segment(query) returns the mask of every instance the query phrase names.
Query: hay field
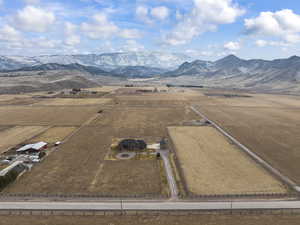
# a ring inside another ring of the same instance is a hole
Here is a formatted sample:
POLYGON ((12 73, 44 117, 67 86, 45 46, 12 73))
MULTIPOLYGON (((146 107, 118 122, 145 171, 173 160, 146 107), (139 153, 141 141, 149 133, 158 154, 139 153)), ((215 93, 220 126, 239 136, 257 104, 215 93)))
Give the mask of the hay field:
POLYGON ((162 192, 162 187, 161 180, 159 175, 160 171, 159 166, 157 160, 122 160, 120 161, 105 161, 103 167, 99 173, 95 176, 93 181, 89 188, 90 191, 94 192, 111 194, 116 195, 122 195, 145 194, 158 194, 162 192))
POLYGON ((100 106, 96 106, 76 107, 72 107, 58 106, 54 107, 42 106, 2 106, 0 109, 0 125, 38 125, 36 126, 43 125, 47 126, 52 125, 63 126, 80 125, 98 112, 100 106))
POLYGON ((36 142, 43 141, 49 143, 53 143, 64 140, 64 138, 65 138, 73 132, 78 127, 52 127, 40 135, 30 140, 30 142, 36 142))
POLYGON ((259 166, 235 146, 229 143, 227 139, 220 134, 217 130, 211 127, 170 127, 168 129, 173 142, 175 146, 178 157, 183 170, 189 191, 195 194, 201 195, 220 194, 249 194, 272 193, 285 193, 286 189, 280 182, 275 179, 266 171, 259 166))
POLYGON ((13 147, 23 142, 40 133, 47 129, 48 129, 48 127, 38 126, 18 126, 10 128, 4 130, 0 132, 0 155, 4 151, 11 147, 13 147))
POLYGON ((42 163, 37 165, 29 172, 25 174, 16 182, 8 187, 4 192, 19 193, 99 193, 112 191, 121 195, 136 194, 151 193, 160 194, 162 182, 158 183, 161 178, 161 174, 157 170, 157 165, 152 161, 143 160, 141 163, 131 161, 119 163, 112 161, 104 161, 105 157, 110 150, 113 139, 119 137, 139 137, 137 138, 152 137, 160 138, 167 135, 166 126, 177 124, 184 120, 197 118, 196 114, 187 108, 183 108, 179 107, 173 108, 134 107, 130 106, 124 107, 115 106, 106 110, 99 116, 97 120, 81 128, 78 132, 59 147, 58 150, 49 155, 42 163), (136 171, 140 171, 140 175, 136 175, 136 171), (148 183, 153 180, 153 185, 148 183))
POLYGON ((107 103, 111 101, 111 99, 107 98, 66 98, 53 98, 51 99, 47 99, 35 104, 36 105, 56 106, 76 106, 95 105, 99 105, 107 103))
POLYGON ((295 96, 261 95, 253 95, 259 104, 255 106, 254 102, 249 103, 248 101, 242 98, 236 99, 228 99, 225 101, 216 100, 216 98, 209 98, 198 100, 198 109, 206 115, 210 119, 216 122, 228 132, 246 146, 266 161, 276 168, 295 182, 300 186, 300 153, 299 149, 300 143, 300 96, 295 96), (241 105, 237 107, 236 103, 241 105), (210 105, 213 102, 214 106, 210 105))

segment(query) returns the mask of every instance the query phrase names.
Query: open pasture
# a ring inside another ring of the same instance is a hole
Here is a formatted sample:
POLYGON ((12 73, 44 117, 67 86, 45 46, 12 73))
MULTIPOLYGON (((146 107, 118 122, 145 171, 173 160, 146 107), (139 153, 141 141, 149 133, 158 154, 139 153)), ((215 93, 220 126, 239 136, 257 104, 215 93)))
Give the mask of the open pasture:
POLYGON ((54 127, 50 128, 46 131, 32 139, 29 141, 33 143, 42 141, 45 142, 50 143, 54 143, 60 141, 60 142, 69 135, 76 129, 78 128, 74 127, 71 127, 54 127))
POLYGON ((37 135, 47 129, 48 129, 48 127, 38 126, 15 126, 17 127, 13 127, 3 130, 2 132, 0 129, 0 138, 1 142, 0 143, 0 153, 1 153, 11 147, 13 147, 27 140, 36 135, 37 135))
POLYGON ((98 112, 100 106, 96 106, 76 107, 71 107, 59 106, 55 107, 41 106, 2 106, 0 109, 0 125, 30 125, 35 126, 46 125, 44 126, 53 125, 63 126, 76 125, 80 125, 98 112))
POLYGON ((225 100, 213 97, 199 100, 197 104, 199 110, 203 113, 210 119, 214 121, 224 128, 230 134, 270 164, 299 185, 300 185, 300 153, 299 149, 300 143, 300 97, 296 96, 266 95, 256 94, 251 98, 237 98, 233 99, 229 98, 225 100), (256 100, 257 105, 254 104, 256 100))
POLYGON ((92 99, 86 98, 52 98, 50 99, 46 99, 38 103, 35 104, 37 105, 56 106, 78 106, 95 105, 99 105, 107 103, 111 101, 111 99, 107 98, 90 98, 92 99))
POLYGON ((160 194, 162 191, 162 184, 160 176, 160 171, 159 164, 157 160, 122 160, 118 161, 105 161, 103 165, 99 168, 99 173, 95 177, 89 188, 90 191, 94 192, 110 194, 118 196, 121 195, 145 195, 160 194))
POLYGON ((212 127, 169 127, 168 129, 173 142, 175 146, 176 151, 188 188, 190 192, 197 195, 232 194, 251 194, 274 193, 285 193, 286 190, 284 186, 234 145, 229 143, 228 140, 212 127))

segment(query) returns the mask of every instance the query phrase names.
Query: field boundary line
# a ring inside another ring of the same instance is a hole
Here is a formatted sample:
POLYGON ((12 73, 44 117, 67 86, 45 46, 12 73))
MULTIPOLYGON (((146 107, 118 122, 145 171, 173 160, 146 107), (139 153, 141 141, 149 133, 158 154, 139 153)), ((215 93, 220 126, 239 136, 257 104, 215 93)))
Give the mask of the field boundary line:
POLYGON ((189 107, 196 113, 204 119, 211 123, 212 126, 214 127, 225 136, 229 139, 248 155, 257 162, 270 172, 270 173, 274 175, 278 178, 284 183, 288 185, 290 187, 295 191, 299 193, 300 191, 300 187, 293 181, 286 176, 282 174, 279 170, 276 169, 267 162, 260 157, 249 149, 249 148, 242 144, 236 139, 228 133, 216 123, 213 121, 209 119, 201 112, 193 106, 189 107))

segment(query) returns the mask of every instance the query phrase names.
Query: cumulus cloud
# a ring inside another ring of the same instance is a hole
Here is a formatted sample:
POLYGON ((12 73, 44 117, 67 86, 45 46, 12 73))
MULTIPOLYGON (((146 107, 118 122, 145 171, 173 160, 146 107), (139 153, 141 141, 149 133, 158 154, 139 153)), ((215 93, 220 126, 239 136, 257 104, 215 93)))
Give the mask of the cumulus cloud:
POLYGON ((74 46, 80 44, 81 40, 80 36, 76 34, 77 28, 77 26, 69 22, 66 22, 65 25, 65 36, 66 36, 65 40, 65 44, 70 46, 74 46))
POLYGON ((1 28, 0 29, 0 40, 5 41, 12 42, 19 41, 21 38, 21 33, 14 28, 8 25, 6 25, 1 28))
POLYGON ((65 44, 72 46, 80 44, 81 40, 79 35, 72 35, 68 36, 65 40, 65 44))
POLYGON ((105 13, 98 13, 93 16, 93 22, 91 23, 87 23, 85 22, 81 24, 81 31, 83 31, 89 38, 94 39, 106 39, 110 38, 114 36, 118 36, 124 38, 137 38, 141 37, 141 36, 140 32, 136 29, 122 29, 117 26, 114 22, 110 21, 105 13))
POLYGON ((141 37, 141 32, 139 30, 135 29, 124 29, 120 31, 119 36, 123 38, 130 39, 136 39, 141 37))
POLYGON ((143 51, 145 49, 143 45, 139 44, 136 40, 127 40, 125 45, 124 46, 121 50, 121 51, 125 51, 125 52, 129 51, 132 52, 143 51))
POLYGON ((210 31, 215 31, 220 24, 229 24, 235 22, 237 18, 246 12, 236 4, 234 4, 232 0, 194 0, 194 7, 190 13, 183 16, 183 18, 177 25, 169 34, 164 37, 164 42, 168 44, 175 45, 186 44, 194 38, 205 32, 210 31))
POLYGON ((239 42, 229 42, 225 43, 223 47, 224 47, 225 50, 234 51, 236 51, 240 49, 241 47, 239 42))
POLYGON ((145 23, 149 24, 153 24, 154 22, 154 20, 164 20, 168 18, 170 14, 170 9, 164 6, 160 6, 152 8, 151 7, 149 8, 146 6, 141 5, 136 8, 136 15, 139 20, 145 23))
POLYGON ((275 37, 279 37, 284 41, 288 43, 295 43, 300 42, 300 15, 295 14, 292 10, 288 9, 278 11, 274 12, 261 12, 259 16, 255 18, 247 19, 246 18, 244 22, 247 34, 252 35, 258 35, 275 37))
POLYGON ((138 6, 136 9, 136 14, 137 18, 143 22, 150 24, 154 22, 150 19, 149 14, 149 9, 145 6, 138 6))
POLYGON ((161 7, 156 7, 151 9, 151 15, 157 19, 160 20, 165 20, 169 15, 169 10, 168 8, 164 6, 159 6, 161 7))
POLYGON ((267 41, 263 40, 258 40, 255 42, 256 46, 260 47, 264 47, 269 43, 267 41))
POLYGON ((51 12, 44 10, 44 9, 33 6, 27 6, 23 9, 18 11, 16 15, 14 16, 13 21, 14 25, 21 30, 25 31, 34 32, 44 32, 48 31, 49 27, 54 24, 55 20, 55 15, 51 12))
POLYGON ((89 38, 94 39, 104 39, 109 38, 118 33, 119 29, 113 22, 109 21, 106 15, 102 13, 99 13, 93 16, 93 23, 87 23, 85 22, 81 24, 81 29, 89 38))

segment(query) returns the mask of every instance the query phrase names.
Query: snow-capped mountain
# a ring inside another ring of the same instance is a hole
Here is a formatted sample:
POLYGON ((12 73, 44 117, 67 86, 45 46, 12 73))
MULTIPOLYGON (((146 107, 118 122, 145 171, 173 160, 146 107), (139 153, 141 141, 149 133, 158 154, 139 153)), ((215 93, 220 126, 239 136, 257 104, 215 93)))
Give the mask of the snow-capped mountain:
POLYGON ((122 67, 129 66, 142 66, 156 68, 171 69, 175 69, 179 65, 186 61, 190 61, 191 58, 183 54, 172 53, 152 52, 124 52, 122 53, 107 53, 96 55, 98 54, 78 55, 50 55, 30 57, 14 56, 0 56, 0 70, 4 70, 19 69, 23 67, 33 66, 45 64, 54 63, 65 65, 72 64, 80 64, 86 66, 91 66, 98 67, 104 69, 108 71, 119 68, 121 65, 122 67))

